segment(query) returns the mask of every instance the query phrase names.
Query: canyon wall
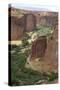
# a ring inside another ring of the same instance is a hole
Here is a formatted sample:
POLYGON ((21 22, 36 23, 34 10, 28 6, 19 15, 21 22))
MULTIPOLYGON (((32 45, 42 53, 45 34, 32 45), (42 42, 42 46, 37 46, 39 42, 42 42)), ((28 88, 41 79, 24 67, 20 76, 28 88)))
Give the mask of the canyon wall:
POLYGON ((36 38, 38 39, 33 42, 32 43, 32 49, 31 58, 39 58, 44 56, 45 54, 45 53, 47 46, 47 40, 46 36, 42 36, 38 38, 36 38))
POLYGON ((37 12, 24 10, 14 9, 16 8, 11 8, 11 40, 20 40, 22 37, 24 33, 24 32, 28 32, 32 31, 36 29, 36 26, 41 26, 39 25, 47 26, 51 26, 53 29, 57 24, 58 26, 58 13, 56 12, 43 12, 39 11, 37 12))

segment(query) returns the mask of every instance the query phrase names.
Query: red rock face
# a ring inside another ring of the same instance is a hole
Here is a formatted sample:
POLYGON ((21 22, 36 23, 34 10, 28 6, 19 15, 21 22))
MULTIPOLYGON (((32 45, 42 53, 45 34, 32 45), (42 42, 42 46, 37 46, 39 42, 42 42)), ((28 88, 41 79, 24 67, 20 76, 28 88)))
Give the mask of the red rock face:
MULTIPOLYGON (((11 17, 11 40, 17 40, 21 39, 21 38, 23 35, 24 27, 22 25, 21 21, 19 24, 18 23, 19 19, 15 17, 11 17), (18 25, 20 24, 21 22, 21 25, 18 25)), ((22 21, 25 21, 23 19, 25 18, 23 18, 22 21)))
POLYGON ((49 16, 36 16, 37 24, 39 25, 48 26, 52 26, 52 27, 58 23, 58 17, 56 15, 55 17, 49 16))
POLYGON ((43 36, 37 39, 37 40, 32 43, 32 53, 31 57, 37 58, 42 57, 45 55, 45 51, 47 46, 47 41, 45 36, 43 36))
POLYGON ((27 32, 33 31, 36 27, 36 17, 32 14, 27 14, 26 17, 26 28, 25 28, 27 32))
POLYGON ((57 28, 58 25, 55 26, 57 27, 55 27, 52 40, 49 40, 49 41, 47 45, 46 54, 45 52, 44 60, 47 60, 45 61, 50 62, 54 69, 55 68, 57 72, 58 66, 58 26, 57 28))
POLYGON ((36 23, 34 15, 30 14, 26 15, 21 18, 11 17, 11 40, 18 40, 22 38, 24 33, 27 32, 33 31, 36 27, 36 23))

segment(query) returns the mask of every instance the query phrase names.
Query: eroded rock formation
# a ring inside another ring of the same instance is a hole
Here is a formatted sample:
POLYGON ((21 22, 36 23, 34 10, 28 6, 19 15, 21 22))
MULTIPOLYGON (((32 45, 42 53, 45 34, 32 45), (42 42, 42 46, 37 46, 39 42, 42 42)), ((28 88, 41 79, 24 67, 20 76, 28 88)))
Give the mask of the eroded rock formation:
POLYGON ((51 65, 52 65, 55 70, 57 70, 58 66, 58 28, 57 30, 58 26, 56 24, 56 27, 55 27, 52 39, 50 40, 49 41, 47 45, 47 47, 45 55, 44 60, 49 61, 51 65))
POLYGON ((39 58, 44 56, 45 55, 45 51, 47 46, 47 41, 46 36, 41 36, 43 37, 40 37, 32 43, 32 51, 31 58, 39 58))

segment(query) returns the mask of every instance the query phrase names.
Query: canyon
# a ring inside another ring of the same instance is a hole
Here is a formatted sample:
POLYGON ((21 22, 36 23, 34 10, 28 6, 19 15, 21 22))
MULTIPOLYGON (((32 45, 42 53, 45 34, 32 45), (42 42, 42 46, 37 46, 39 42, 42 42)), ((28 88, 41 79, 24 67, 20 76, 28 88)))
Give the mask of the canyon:
POLYGON ((27 33, 34 31, 35 31, 36 28, 40 26, 49 27, 51 27, 53 31, 52 37, 48 40, 48 41, 47 43, 47 39, 46 35, 45 37, 42 36, 38 38, 37 39, 36 41, 32 42, 32 51, 31 56, 27 57, 27 61, 30 65, 31 63, 31 67, 34 71, 35 70, 42 72, 42 71, 45 72, 51 71, 52 72, 58 72, 58 12, 54 12, 40 11, 31 11, 19 9, 13 8, 11 8, 11 15, 8 16, 11 17, 11 41, 18 41, 22 39, 25 33, 25 32, 29 32, 27 33), (40 58, 37 63, 36 59, 37 59, 40 58), (28 59, 29 57, 29 61, 28 59))

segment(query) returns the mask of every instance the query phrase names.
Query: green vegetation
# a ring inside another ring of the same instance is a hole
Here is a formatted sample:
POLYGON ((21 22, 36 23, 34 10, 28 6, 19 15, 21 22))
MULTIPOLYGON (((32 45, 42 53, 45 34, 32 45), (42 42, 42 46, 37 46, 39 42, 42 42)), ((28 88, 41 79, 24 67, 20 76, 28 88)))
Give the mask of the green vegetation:
POLYGON ((41 26, 37 28, 36 31, 37 32, 39 36, 47 36, 53 33, 52 28, 50 27, 45 27, 41 26))
POLYGON ((23 47, 29 45, 29 42, 25 39, 22 40, 22 45, 23 47))
POLYGON ((29 40, 30 39, 32 43, 32 39, 33 41, 42 36, 46 36, 48 39, 52 37, 53 32, 52 27, 46 26, 48 27, 43 26, 39 26, 41 27, 37 27, 34 31, 27 33, 27 31, 25 36, 27 36, 26 39, 27 40, 29 40))
MULTIPOLYGON (((46 74, 45 72, 43 73, 38 72, 31 69, 30 69, 25 68, 25 66, 26 60, 29 55, 30 53, 31 55, 31 44, 28 43, 30 42, 26 41, 32 37, 27 34, 25 34, 22 40, 22 45, 16 46, 14 45, 13 47, 11 44, 12 49, 11 47, 11 52, 13 50, 16 52, 12 53, 11 54, 11 82, 13 86, 18 85, 35 85, 39 84, 46 83, 50 82, 56 79, 58 79, 58 74, 56 73, 51 72, 50 74, 46 74), (25 52, 22 52, 23 51, 25 52)), ((31 35, 33 35, 36 31, 38 35, 39 33, 38 37, 39 36, 41 32, 41 35, 48 35, 46 34, 51 32, 51 28, 47 27, 49 28, 44 27, 40 27, 38 30, 38 28, 34 31, 33 32, 31 35)))
MULTIPOLYGON (((47 83, 52 81, 58 78, 58 74, 57 73, 53 73, 51 72, 51 74, 42 73, 35 71, 31 69, 27 69, 27 68, 25 68, 26 58, 27 58, 27 55, 25 54, 29 52, 26 52, 26 53, 19 53, 19 52, 17 52, 18 50, 15 53, 11 54, 11 80, 12 82, 11 82, 12 84, 14 86, 14 85, 37 85, 37 84, 41 84, 46 82, 47 83), (40 81, 39 83, 38 81, 40 81)), ((17 48, 18 49, 18 48, 17 48)))

